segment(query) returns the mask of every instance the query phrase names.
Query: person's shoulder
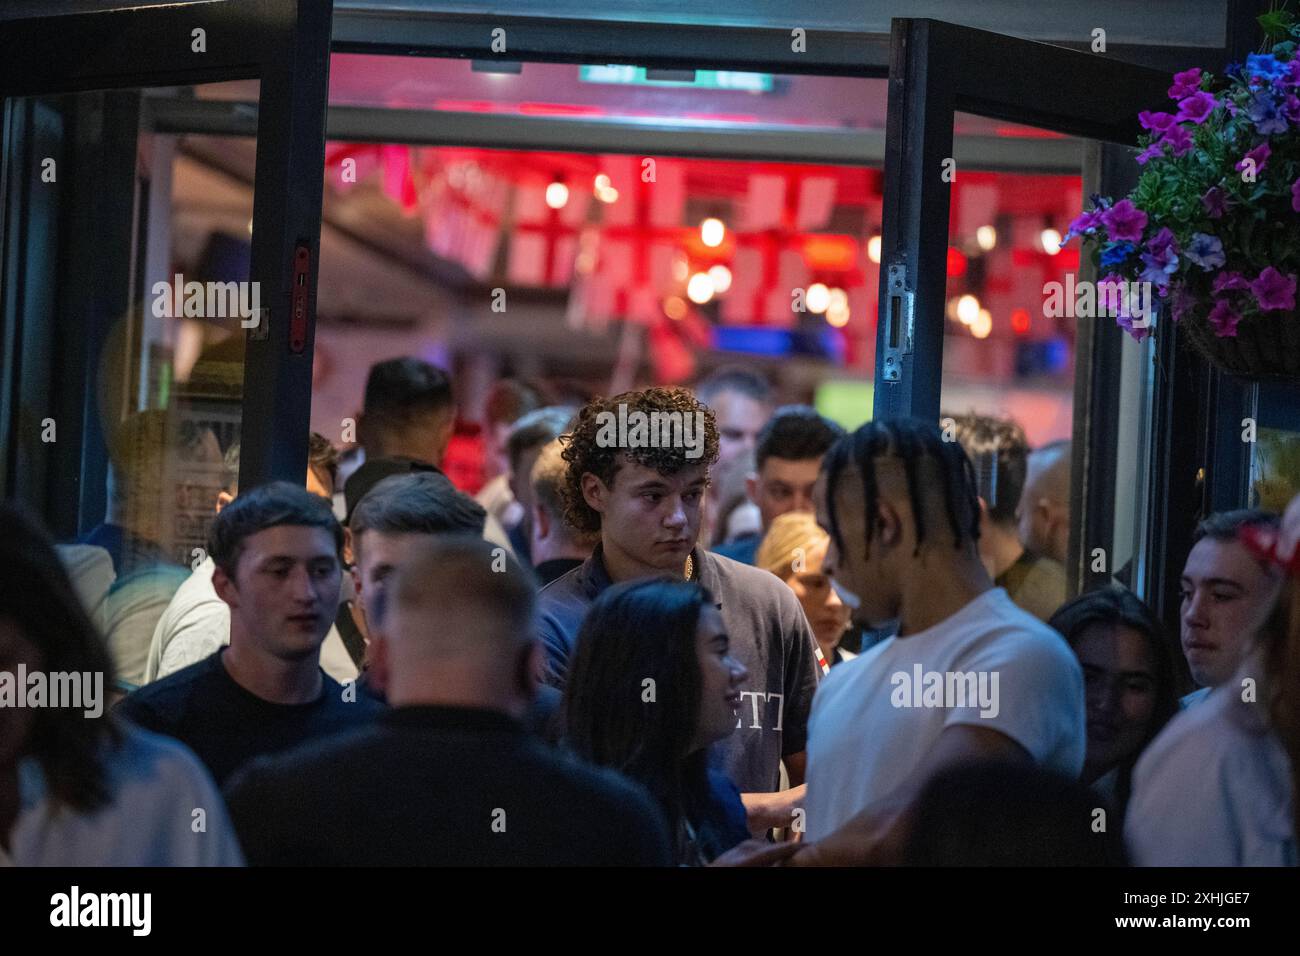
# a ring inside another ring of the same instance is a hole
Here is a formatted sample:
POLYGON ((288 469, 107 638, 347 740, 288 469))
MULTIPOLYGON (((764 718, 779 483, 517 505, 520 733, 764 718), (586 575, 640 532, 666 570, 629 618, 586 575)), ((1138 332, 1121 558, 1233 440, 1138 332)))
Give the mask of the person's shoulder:
POLYGON ((255 792, 269 792, 277 795, 277 803, 284 803, 284 794, 312 791, 320 779, 329 780, 329 791, 334 793, 342 775, 364 773, 369 761, 385 743, 385 733, 381 727, 368 723, 341 732, 308 740, 286 750, 253 758, 246 763, 227 780, 223 789, 228 796, 234 794, 245 795, 255 792))
POLYGON ((565 573, 540 589, 537 600, 539 617, 544 625, 548 623, 565 628, 575 627, 593 600, 588 590, 586 578, 587 566, 585 562, 565 573))
POLYGON ((343 683, 339 681, 322 669, 322 697, 328 700, 332 708, 343 710, 353 710, 358 718, 375 716, 387 709, 385 704, 371 695, 358 683, 360 676, 343 683))
POLYGON ((1204 787, 1250 787, 1269 771, 1269 756, 1275 743, 1267 730, 1241 711, 1246 708, 1264 705, 1241 703, 1237 689, 1232 684, 1217 688, 1201 703, 1177 712, 1144 750, 1134 770, 1135 787, 1141 788, 1164 781, 1177 785, 1193 776, 1204 787))
POLYGON ((1063 636, 1038 618, 1015 603, 1003 588, 996 588, 978 598, 979 610, 959 625, 970 637, 978 639, 982 646, 1015 649, 1036 650, 1059 658, 1074 660, 1074 656, 1063 636))
MULTIPOLYGON (((797 603, 797 599, 787 585, 772 573, 716 552, 703 552, 705 561, 709 561, 718 580, 720 589, 726 592, 743 592, 749 601, 774 606, 778 606, 792 602, 797 603)), ((719 595, 719 600, 725 600, 724 595, 719 595)))
POLYGON ((166 712, 180 705, 190 697, 196 688, 212 679, 215 654, 214 654, 158 680, 140 687, 125 697, 117 704, 115 711, 130 717, 142 710, 157 712, 166 712))
POLYGON ((535 782, 545 781, 557 792, 569 791, 575 794, 575 799, 585 800, 588 806, 594 801, 606 804, 620 817, 637 814, 650 801, 650 797, 641 786, 613 770, 584 762, 564 749, 547 746, 542 741, 529 738, 521 752, 521 759, 531 766, 535 782))

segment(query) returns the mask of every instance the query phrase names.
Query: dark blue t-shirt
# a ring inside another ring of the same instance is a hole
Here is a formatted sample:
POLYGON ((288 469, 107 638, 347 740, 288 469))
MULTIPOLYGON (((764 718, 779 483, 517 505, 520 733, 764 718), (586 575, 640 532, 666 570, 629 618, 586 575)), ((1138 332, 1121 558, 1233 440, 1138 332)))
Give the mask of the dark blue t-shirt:
POLYGON ((281 704, 267 701, 249 691, 232 679, 221 660, 224 648, 205 659, 139 689, 120 701, 113 712, 141 727, 177 739, 194 751, 219 785, 251 758, 278 753, 306 742, 363 725, 383 711, 385 707, 355 685, 345 688, 322 671, 322 691, 316 700, 305 704, 281 704))

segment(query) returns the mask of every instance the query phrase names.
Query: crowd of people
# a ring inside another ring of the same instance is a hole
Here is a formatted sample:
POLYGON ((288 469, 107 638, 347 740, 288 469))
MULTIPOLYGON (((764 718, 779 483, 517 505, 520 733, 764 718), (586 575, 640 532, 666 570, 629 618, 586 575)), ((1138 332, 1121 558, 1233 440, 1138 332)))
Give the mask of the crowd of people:
MULTIPOLYGON (((1179 641, 1123 581, 1070 598, 1065 567, 1071 546, 1069 442, 1032 449, 1016 422, 973 414, 871 422, 849 433, 807 405, 778 406, 769 383, 748 369, 724 368, 692 389, 652 387, 574 405, 549 403, 544 388, 503 380, 487 399, 490 480, 472 497, 442 471, 458 412, 449 376, 422 360, 401 357, 371 368, 353 450, 313 435, 306 481, 238 488, 238 444, 229 447, 203 559, 157 580, 110 640, 102 611, 107 568, 123 576, 158 563, 143 519, 106 524, 78 545, 57 545, 21 506, 0 504, 0 704, 7 674, 96 674, 125 695, 96 717, 78 708, 0 706, 0 861, 24 865, 1000 865, 1295 865, 1300 733, 1300 496, 1280 515, 1251 509, 1205 516, 1182 563, 1179 641)), ((221 455, 199 438, 192 454, 221 455)))

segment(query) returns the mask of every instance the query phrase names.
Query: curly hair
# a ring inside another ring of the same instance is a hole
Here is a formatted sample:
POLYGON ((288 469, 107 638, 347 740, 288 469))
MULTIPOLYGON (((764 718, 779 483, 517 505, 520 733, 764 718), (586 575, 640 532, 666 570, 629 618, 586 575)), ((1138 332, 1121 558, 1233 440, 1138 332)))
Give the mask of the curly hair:
POLYGON ((580 532, 599 533, 601 525, 600 514, 588 505, 582 493, 582 477, 588 473, 595 475, 608 487, 612 487, 618 469, 624 460, 652 468, 667 477, 694 465, 712 466, 719 456, 719 436, 713 412, 685 389, 652 387, 607 398, 596 397, 580 410, 570 434, 560 437, 564 446, 562 457, 568 465, 563 492, 565 520, 580 532), (622 405, 628 416, 637 411, 649 416, 658 413, 661 421, 669 421, 664 416, 679 415, 684 427, 698 414, 703 424, 703 449, 699 457, 689 457, 680 442, 667 445, 627 448, 598 440, 607 422, 606 414, 616 416, 622 405))

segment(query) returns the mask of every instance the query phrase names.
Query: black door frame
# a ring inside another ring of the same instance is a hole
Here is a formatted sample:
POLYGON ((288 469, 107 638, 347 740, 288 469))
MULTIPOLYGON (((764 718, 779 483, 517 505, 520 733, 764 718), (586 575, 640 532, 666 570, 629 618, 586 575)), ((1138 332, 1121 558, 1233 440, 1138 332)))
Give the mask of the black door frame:
MULTIPOLYGON (((242 79, 259 80, 256 177, 249 279, 260 284, 264 323, 248 332, 242 409, 240 482, 243 489, 276 478, 302 483, 306 475, 325 140, 325 113, 333 10, 329 0, 226 0, 220 3, 196 2, 157 7, 117 7, 93 12, 0 21, 0 37, 7 55, 0 61, 0 98, 141 87, 178 86, 242 79), (191 39, 196 28, 205 31, 205 53, 192 52, 191 39)), ((17 439, 18 383, 8 375, 0 431, 8 462, 17 439)), ((5 328, 5 342, 22 341, 17 329, 5 328)), ((8 494, 7 474, 0 473, 0 492, 8 494)), ((8 219, 22 212, 8 207, 0 212, 8 219)), ((0 221, 0 241, 9 233, 0 221)))
MULTIPOLYGON (((876 379, 876 417, 911 415, 936 420, 939 414, 950 190, 940 176, 941 160, 951 155, 954 112, 965 111, 1102 141, 1097 188, 1102 194, 1122 194, 1131 186, 1136 172, 1119 146, 1134 146, 1139 131, 1137 111, 1167 106, 1168 70, 1199 66, 1214 70, 1250 51, 1258 37, 1254 19, 1262 6, 1253 0, 1229 0, 1225 49, 1184 51, 1158 70, 1088 53, 927 20, 895 20, 891 55, 880 303, 876 379), (1050 78, 1050 82, 1026 83, 1024 77, 1050 78)), ((1198 516, 1246 504, 1250 449, 1240 441, 1241 421, 1255 408, 1255 386, 1212 370, 1170 334, 1157 339, 1147 471, 1146 521, 1134 586, 1170 627, 1177 628, 1177 578, 1198 516)), ((1114 500, 1118 402, 1114 379, 1120 364, 1121 333, 1108 318, 1079 324, 1076 351, 1076 404, 1072 475, 1071 588, 1085 590, 1108 583, 1116 567, 1094 572, 1089 556, 1097 546, 1114 555, 1114 500)))

